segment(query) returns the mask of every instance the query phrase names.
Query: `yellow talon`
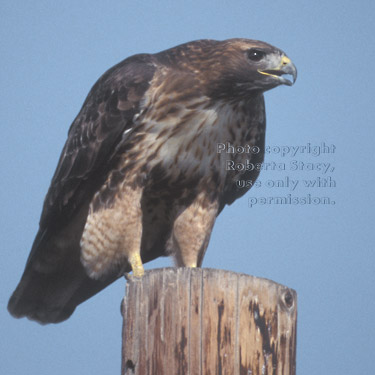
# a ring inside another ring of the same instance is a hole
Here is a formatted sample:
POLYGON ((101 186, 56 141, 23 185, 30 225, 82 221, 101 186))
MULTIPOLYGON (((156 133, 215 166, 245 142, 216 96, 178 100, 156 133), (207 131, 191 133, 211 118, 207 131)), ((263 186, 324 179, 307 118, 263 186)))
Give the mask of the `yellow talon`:
POLYGON ((133 272, 133 276, 136 277, 141 278, 144 274, 144 270, 141 258, 139 253, 134 253, 136 254, 131 255, 128 260, 131 266, 133 272))

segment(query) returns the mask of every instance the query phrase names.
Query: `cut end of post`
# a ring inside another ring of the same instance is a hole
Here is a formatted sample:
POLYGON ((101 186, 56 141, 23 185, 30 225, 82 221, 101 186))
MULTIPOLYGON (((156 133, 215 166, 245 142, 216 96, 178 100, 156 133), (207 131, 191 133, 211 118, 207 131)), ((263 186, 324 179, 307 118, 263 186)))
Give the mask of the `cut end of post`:
POLYGON ((127 284, 122 310, 124 319, 123 328, 122 374, 143 375, 165 374, 192 375, 212 373, 219 374, 245 375, 266 373, 281 375, 294 375, 296 364, 296 337, 297 295, 294 290, 266 279, 222 270, 199 268, 166 268, 147 271, 142 278, 131 278, 127 284))

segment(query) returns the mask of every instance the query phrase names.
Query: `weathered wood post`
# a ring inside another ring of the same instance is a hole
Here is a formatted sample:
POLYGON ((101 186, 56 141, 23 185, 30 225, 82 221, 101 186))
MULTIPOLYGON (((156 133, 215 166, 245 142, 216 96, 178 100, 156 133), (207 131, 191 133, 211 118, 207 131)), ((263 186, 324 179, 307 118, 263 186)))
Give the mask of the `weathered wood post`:
POLYGON ((165 268, 146 272, 142 279, 133 279, 126 285, 126 294, 122 308, 124 320, 123 326, 122 375, 294 375, 296 364, 296 321, 297 311, 295 291, 272 281, 227 271, 211 269, 165 268))

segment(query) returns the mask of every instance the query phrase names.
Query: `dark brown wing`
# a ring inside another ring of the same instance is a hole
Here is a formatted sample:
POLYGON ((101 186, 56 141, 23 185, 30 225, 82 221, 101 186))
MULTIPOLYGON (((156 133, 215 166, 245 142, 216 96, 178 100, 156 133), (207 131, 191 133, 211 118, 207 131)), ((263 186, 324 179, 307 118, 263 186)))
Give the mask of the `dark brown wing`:
POLYGON ((86 274, 80 261, 80 247, 79 243, 87 216, 89 204, 94 194, 101 186, 116 160, 116 151, 119 144, 126 141, 126 130, 132 129, 134 116, 139 112, 141 100, 149 86, 156 69, 150 55, 137 55, 123 61, 105 73, 92 88, 79 113, 70 128, 67 139, 45 200, 40 222, 40 228, 36 237, 21 280, 10 300, 8 306, 10 313, 16 317, 26 317, 44 323, 57 322, 67 319, 72 313, 76 306, 102 289, 117 278, 117 274, 106 280, 99 281, 90 279, 86 274))
MULTIPOLYGON (((250 115, 251 117, 248 132, 245 140, 249 146, 256 146, 260 150, 259 153, 249 153, 247 157, 252 164, 256 165, 262 163, 264 159, 265 143, 266 120, 264 98, 262 94, 256 106, 252 108, 250 115)), ((260 171, 256 169, 246 171, 242 174, 238 175, 239 171, 234 174, 228 174, 224 190, 220 199, 219 214, 225 206, 233 203, 237 199, 244 195, 251 187, 240 187, 236 184, 237 179, 252 181, 253 184, 258 177, 260 171)))
POLYGON ((50 220, 64 221, 69 220, 86 196, 92 194, 92 190, 96 191, 110 169, 111 161, 116 155, 116 147, 122 139, 125 131, 133 126, 133 118, 139 109, 139 103, 148 87, 153 76, 155 68, 152 64, 150 55, 136 55, 113 67, 101 77, 91 90, 80 112, 72 124, 68 134, 68 138, 63 150, 55 173, 45 200, 40 223, 41 228, 50 225, 50 220))

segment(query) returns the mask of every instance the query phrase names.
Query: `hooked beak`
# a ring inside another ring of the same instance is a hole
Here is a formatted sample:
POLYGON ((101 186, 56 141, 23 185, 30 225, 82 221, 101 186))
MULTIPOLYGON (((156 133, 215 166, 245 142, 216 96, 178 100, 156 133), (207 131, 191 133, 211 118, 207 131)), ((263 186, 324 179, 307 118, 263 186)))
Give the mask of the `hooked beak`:
POLYGON ((284 84, 290 86, 292 86, 295 82, 297 78, 297 70, 295 66, 292 62, 287 56, 283 55, 281 59, 280 63, 277 67, 272 69, 258 70, 259 73, 273 77, 277 79, 280 83, 280 84, 284 84), (284 75, 288 75, 292 76, 294 82, 282 76, 284 75))

